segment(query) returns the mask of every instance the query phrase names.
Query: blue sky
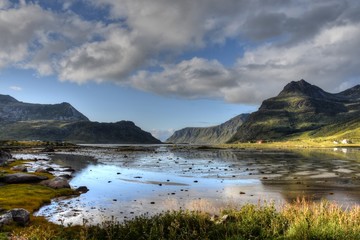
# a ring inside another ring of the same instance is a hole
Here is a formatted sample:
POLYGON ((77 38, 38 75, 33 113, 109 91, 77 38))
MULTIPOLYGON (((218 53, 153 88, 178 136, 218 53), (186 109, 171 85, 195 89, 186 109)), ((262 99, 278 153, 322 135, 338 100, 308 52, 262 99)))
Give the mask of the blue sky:
POLYGON ((264 99, 274 96, 290 81, 304 79, 330 92, 338 92, 359 83, 360 65, 360 2, 355 0, 304 1, 286 0, 265 1, 261 0, 185 0, 179 1, 157 0, 58 0, 17 1, 0 0, 0 80, 1 94, 9 94, 23 102, 44 103, 69 102, 93 121, 110 122, 129 120, 163 140, 175 130, 188 126, 209 126, 219 124, 239 114, 255 111, 264 99))

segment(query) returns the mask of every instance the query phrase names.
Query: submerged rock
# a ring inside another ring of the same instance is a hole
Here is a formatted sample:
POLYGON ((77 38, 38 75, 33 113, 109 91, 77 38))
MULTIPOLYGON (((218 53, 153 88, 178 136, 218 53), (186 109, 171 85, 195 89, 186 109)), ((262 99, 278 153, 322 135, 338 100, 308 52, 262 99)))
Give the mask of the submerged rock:
POLYGON ((81 186, 77 188, 76 191, 81 193, 85 193, 89 191, 89 189, 85 186, 81 186))

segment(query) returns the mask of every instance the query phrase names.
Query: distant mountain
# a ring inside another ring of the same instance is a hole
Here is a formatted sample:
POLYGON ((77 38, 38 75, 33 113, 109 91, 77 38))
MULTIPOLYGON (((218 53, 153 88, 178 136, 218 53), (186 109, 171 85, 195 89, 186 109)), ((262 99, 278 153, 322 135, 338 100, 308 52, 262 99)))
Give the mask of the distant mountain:
MULTIPOLYGON (((228 142, 260 140, 273 140, 285 138, 295 134, 300 134, 309 131, 318 136, 323 128, 322 135, 329 135, 329 131, 323 130, 331 126, 352 126, 360 121, 360 84, 345 91, 335 94, 329 93, 316 86, 310 84, 303 80, 292 82, 285 86, 278 96, 265 100, 257 112, 252 113, 244 124, 239 127, 235 135, 228 142)), ((339 132, 342 128, 337 127, 339 132)))
POLYGON ((88 121, 90 120, 72 106, 68 103, 54 104, 37 104, 25 103, 21 102, 10 96, 6 95, 0 95, 0 121, 8 121, 12 122, 19 121, 45 120, 50 120, 73 121, 88 121))
POLYGON ((128 121, 122 121, 114 123, 104 123, 92 122, 68 103, 54 104, 55 105, 45 104, 33 104, 20 102, 8 95, 0 95, 0 140, 31 140, 54 141, 66 141, 76 143, 131 143, 146 144, 161 143, 158 139, 154 138, 151 134, 142 130, 132 122, 128 121))
POLYGON ((190 127, 179 130, 174 133, 171 137, 166 140, 166 142, 177 143, 204 144, 226 143, 236 132, 238 128, 242 125, 244 121, 248 118, 249 114, 241 114, 220 125, 211 127, 190 127))
POLYGON ((149 133, 144 131, 140 128, 130 121, 122 121, 114 123, 102 123, 87 121, 20 121, 18 122, 5 122, 0 125, 0 139, 27 140, 58 141, 66 141, 74 143, 102 143, 115 144, 119 143, 136 144, 156 144, 162 142, 155 138, 149 133))

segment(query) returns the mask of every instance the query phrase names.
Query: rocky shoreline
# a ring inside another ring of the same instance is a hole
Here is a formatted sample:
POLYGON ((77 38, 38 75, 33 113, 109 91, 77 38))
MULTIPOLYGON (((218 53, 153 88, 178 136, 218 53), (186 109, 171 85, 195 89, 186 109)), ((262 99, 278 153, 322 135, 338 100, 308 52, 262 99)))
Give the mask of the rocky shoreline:
MULTIPOLYGON (((30 184, 42 186, 56 190, 67 189, 72 190, 74 195, 78 195, 87 192, 88 188, 85 186, 81 186, 73 190, 68 182, 72 179, 72 175, 75 171, 71 166, 62 166, 52 163, 49 157, 28 159, 27 155, 25 154, 26 159, 22 157, 18 158, 13 156, 9 151, 0 150, 0 186, 23 184, 30 184)), ((0 227, 15 223, 22 226, 29 224, 31 212, 26 209, 21 208, 7 209, 2 209, 0 205, 0 227)), ((53 150, 46 148, 41 152, 50 154, 53 150)))

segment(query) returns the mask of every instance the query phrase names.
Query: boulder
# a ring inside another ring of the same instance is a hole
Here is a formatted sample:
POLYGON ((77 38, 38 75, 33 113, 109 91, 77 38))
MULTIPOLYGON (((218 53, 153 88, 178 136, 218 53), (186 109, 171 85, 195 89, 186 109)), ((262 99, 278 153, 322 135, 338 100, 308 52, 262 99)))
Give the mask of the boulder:
POLYGON ((2 226, 11 224, 13 220, 12 215, 10 212, 6 212, 5 214, 0 215, 0 227, 2 227, 2 226))
POLYGON ((67 174, 62 174, 58 176, 66 179, 70 179, 73 177, 71 175, 67 174))
POLYGON ((24 165, 18 165, 11 168, 12 171, 27 172, 27 167, 24 165))
POLYGON ((80 193, 85 193, 89 191, 89 189, 85 186, 81 186, 77 188, 76 191, 80 193))
POLYGON ((17 209, 13 209, 1 215, 0 216, 0 227, 1 227, 5 225, 9 225, 13 223, 14 222, 18 224, 19 225, 23 226, 27 225, 30 221, 30 212, 24 209, 18 208, 17 209))
POLYGON ((26 183, 39 182, 48 179, 47 177, 43 176, 39 176, 31 174, 21 173, 16 173, 12 174, 8 174, 4 176, 3 176, 1 180, 6 183, 12 184, 17 183, 26 183))
POLYGON ((29 211, 25 210, 26 209, 16 208, 18 209, 13 209, 8 212, 10 212, 12 216, 12 220, 18 224, 22 226, 23 226, 27 225, 30 221, 30 215, 29 211))
POLYGON ((46 169, 42 168, 39 168, 34 171, 37 173, 49 173, 46 169))
POLYGON ((0 150, 0 166, 4 165, 7 161, 8 160, 12 158, 12 156, 9 152, 2 150, 0 150))
POLYGON ((72 173, 76 171, 76 170, 71 167, 64 167, 66 168, 61 171, 67 172, 71 172, 72 173))
POLYGON ((5 161, 12 158, 12 156, 8 151, 0 150, 0 160, 5 160, 5 161))
POLYGON ((55 150, 52 146, 48 146, 46 147, 42 150, 41 151, 41 152, 45 152, 50 153, 55 152, 55 150))
POLYGON ((67 179, 61 177, 57 177, 49 180, 43 181, 42 180, 41 184, 48 187, 55 189, 66 188, 70 188, 70 186, 67 180, 67 179))
POLYGON ((44 170, 49 171, 55 171, 55 169, 51 167, 48 167, 44 170))

